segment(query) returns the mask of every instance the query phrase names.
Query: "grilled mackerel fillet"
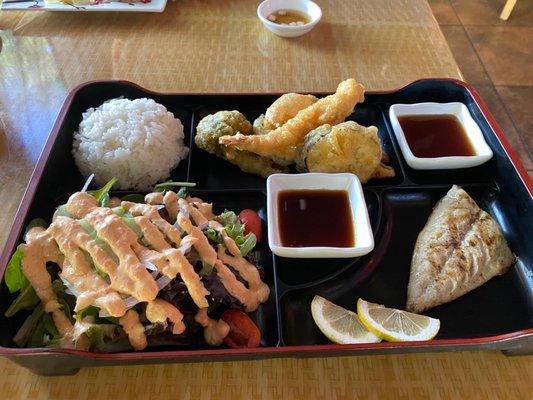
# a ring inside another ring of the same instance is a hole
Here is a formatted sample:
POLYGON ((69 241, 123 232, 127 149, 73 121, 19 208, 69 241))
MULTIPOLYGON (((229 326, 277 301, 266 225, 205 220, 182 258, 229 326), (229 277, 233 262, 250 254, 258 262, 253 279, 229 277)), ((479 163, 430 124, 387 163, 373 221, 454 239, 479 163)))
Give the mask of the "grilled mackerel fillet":
POLYGON ((454 185, 435 207, 425 226, 418 236, 412 260, 408 289, 406 310, 419 313, 436 306, 453 300, 480 286, 493 277, 504 273, 515 262, 515 257, 508 246, 497 223, 484 211, 480 209, 474 201, 463 189, 454 185))

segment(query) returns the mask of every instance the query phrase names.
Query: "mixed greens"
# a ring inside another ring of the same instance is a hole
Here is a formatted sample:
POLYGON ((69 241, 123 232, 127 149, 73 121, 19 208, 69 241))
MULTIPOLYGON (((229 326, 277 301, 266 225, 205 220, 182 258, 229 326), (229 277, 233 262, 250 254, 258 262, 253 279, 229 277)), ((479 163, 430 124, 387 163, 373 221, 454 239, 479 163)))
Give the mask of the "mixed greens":
MULTIPOLYGON (((24 245, 19 245, 8 264, 5 273, 5 281, 9 292, 17 295, 5 313, 5 317, 12 317, 21 312, 31 310, 13 340, 20 347, 60 347, 62 338, 58 331, 50 314, 45 311, 37 294, 23 272, 24 245)), ((75 288, 60 276, 61 271, 58 265, 48 262, 46 268, 52 280, 52 287, 62 310, 73 324, 77 322, 76 339, 83 337, 89 342, 88 350, 99 352, 113 352, 131 350, 131 345, 117 318, 108 316, 97 307, 91 306, 74 313, 77 295, 75 288)), ((125 302, 139 313, 149 345, 202 343, 201 328, 195 321, 194 313, 198 310, 179 274, 173 280, 160 275, 157 270, 147 265, 153 277, 158 278, 159 292, 157 296, 178 308, 184 315, 183 321, 187 327, 183 334, 173 335, 167 323, 150 323, 146 317, 145 312, 146 305, 124 295, 125 302)), ((210 293, 208 300, 209 305, 208 314, 214 318, 219 318, 223 312, 230 308, 239 310, 245 308, 238 300, 229 294, 213 266, 203 263, 192 247, 187 258, 201 278, 205 287, 210 293)), ((227 235, 235 241, 242 255, 253 262, 255 257, 252 251, 256 245, 256 236, 252 233, 245 234, 245 227, 233 211, 226 210, 214 218, 223 225, 227 235)), ((110 207, 110 191, 117 179, 113 179, 100 189, 86 192, 93 196, 101 207, 110 207)), ((101 239, 90 223, 83 218, 77 220, 85 232, 109 255, 114 255, 108 243, 101 239)), ((133 217, 125 208, 118 206, 110 209, 141 239, 142 234, 133 217)), ((178 196, 186 198, 188 189, 195 184, 178 182, 168 182, 156 186, 155 190, 163 192, 179 187, 178 196)), ((203 227, 203 232, 213 247, 220 245, 226 246, 220 233, 209 227, 203 227)), ((86 254, 92 268, 104 279, 109 281, 109 276, 86 254)), ((144 196, 139 194, 129 194, 120 199, 126 201, 144 203, 144 196)), ((57 207, 57 215, 72 217, 65 206, 57 207)), ((29 224, 28 229, 37 226, 48 227, 43 220, 35 220, 29 224)), ((240 281, 244 282, 237 272, 232 270, 240 281)), ((164 205, 159 212, 164 216, 164 205)))

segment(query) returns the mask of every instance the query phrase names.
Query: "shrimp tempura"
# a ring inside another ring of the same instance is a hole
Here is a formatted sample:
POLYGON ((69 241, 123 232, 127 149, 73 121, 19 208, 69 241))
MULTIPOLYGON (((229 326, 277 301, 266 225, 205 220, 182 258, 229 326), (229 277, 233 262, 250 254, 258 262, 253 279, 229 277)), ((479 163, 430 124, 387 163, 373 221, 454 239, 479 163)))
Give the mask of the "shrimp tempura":
POLYGON ((307 133, 321 125, 326 124, 334 125, 342 122, 352 111, 356 103, 361 102, 364 98, 364 87, 353 79, 348 79, 339 84, 336 93, 321 99, 300 111, 283 125, 265 135, 244 135, 240 133, 232 136, 223 136, 218 140, 221 144, 252 152, 270 158, 283 165, 288 165, 294 162, 299 147, 307 133))
POLYGON ((308 107, 319 100, 313 95, 307 95, 295 93, 288 93, 283 95, 273 102, 268 108, 265 113, 265 118, 276 128, 281 126, 287 122, 290 119, 296 116, 298 112, 308 107))
POLYGON ((296 116, 298 112, 308 107, 319 99, 312 95, 306 95, 294 93, 288 93, 283 95, 273 102, 268 108, 265 113, 260 115, 253 123, 253 128, 254 134, 266 134, 284 124, 290 119, 296 116))

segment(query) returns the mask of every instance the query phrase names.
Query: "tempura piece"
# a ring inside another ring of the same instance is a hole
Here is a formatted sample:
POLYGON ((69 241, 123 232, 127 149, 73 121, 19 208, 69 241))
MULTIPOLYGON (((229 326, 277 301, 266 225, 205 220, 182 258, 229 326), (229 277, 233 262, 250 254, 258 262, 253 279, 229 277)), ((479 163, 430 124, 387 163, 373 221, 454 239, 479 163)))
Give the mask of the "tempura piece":
POLYGON ((337 124, 343 121, 352 111, 356 103, 364 100, 364 87, 351 78, 340 83, 335 94, 323 98, 306 108, 298 112, 296 116, 288 120, 285 124, 265 135, 253 135, 249 136, 239 133, 233 136, 223 136, 218 140, 222 144, 235 147, 241 150, 249 151, 263 156, 272 158, 277 164, 288 165, 294 162, 298 148, 307 133, 323 124, 337 124))
POLYGON ((340 172, 348 172, 356 174, 363 183, 374 177, 387 177, 391 172, 394 177, 394 170, 381 164, 382 150, 377 128, 373 126, 366 128, 353 121, 348 121, 334 126, 328 125, 323 125, 309 133, 305 138, 304 143, 297 159, 297 168, 302 171, 335 173, 340 172))
POLYGON ((318 98, 312 95, 308 95, 293 93, 286 93, 279 98, 265 111, 265 117, 271 124, 277 128, 283 125, 290 119, 296 116, 298 112, 308 107, 318 101, 318 98))
POLYGON ((286 168, 278 166, 271 160, 246 151, 242 151, 219 144, 219 138, 224 135, 235 135, 238 131, 247 134, 252 133, 252 126, 240 112, 236 111, 221 111, 204 117, 198 124, 195 138, 195 142, 198 147, 226 160, 236 165, 243 171, 261 176, 265 178, 274 173, 282 172, 286 172, 286 168))
POLYGON ((259 117, 254 120, 253 125, 253 130, 255 135, 263 135, 268 134, 268 133, 276 128, 271 122, 267 120, 264 114, 261 114, 259 117))
POLYGON ((391 178, 395 176, 395 172, 393 168, 381 162, 380 164, 372 176, 372 178, 377 179, 382 179, 391 178))
POLYGON ((298 112, 306 108, 316 102, 319 99, 312 95, 306 95, 294 93, 288 93, 283 95, 273 102, 270 107, 266 110, 265 114, 261 114, 253 123, 254 134, 265 134, 283 125, 290 119, 297 115, 298 112))

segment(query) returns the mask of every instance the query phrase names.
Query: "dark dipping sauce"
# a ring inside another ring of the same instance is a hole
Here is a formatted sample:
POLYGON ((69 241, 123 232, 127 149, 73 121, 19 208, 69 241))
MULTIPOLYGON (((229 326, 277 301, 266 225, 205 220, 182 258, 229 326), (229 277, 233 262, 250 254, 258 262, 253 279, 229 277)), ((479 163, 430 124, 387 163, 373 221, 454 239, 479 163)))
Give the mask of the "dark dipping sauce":
POLYGON ((281 245, 288 247, 350 247, 354 246, 355 239, 352 216, 348 194, 346 190, 286 190, 278 193, 278 217, 281 245))
POLYGON ((476 155, 475 151, 466 133, 459 120, 453 115, 412 115, 400 116, 398 119, 405 136, 410 149, 415 156, 421 158, 429 158, 453 156, 472 156, 476 155))

